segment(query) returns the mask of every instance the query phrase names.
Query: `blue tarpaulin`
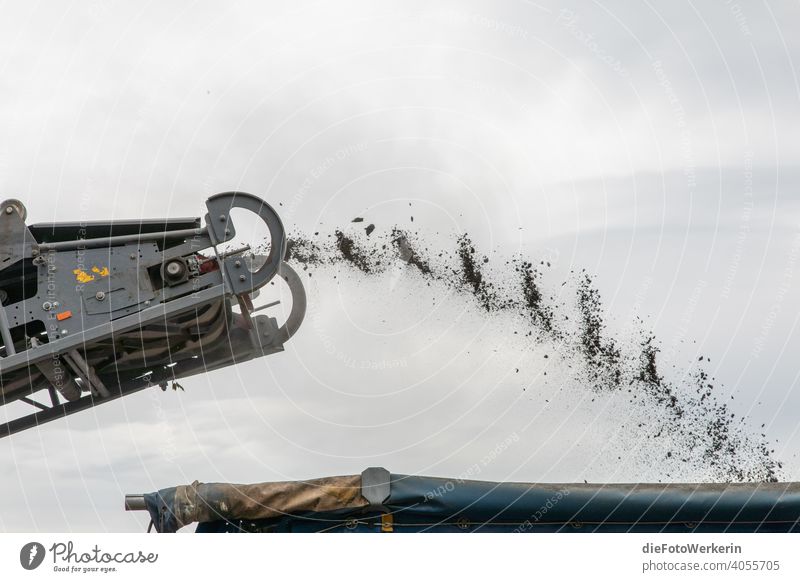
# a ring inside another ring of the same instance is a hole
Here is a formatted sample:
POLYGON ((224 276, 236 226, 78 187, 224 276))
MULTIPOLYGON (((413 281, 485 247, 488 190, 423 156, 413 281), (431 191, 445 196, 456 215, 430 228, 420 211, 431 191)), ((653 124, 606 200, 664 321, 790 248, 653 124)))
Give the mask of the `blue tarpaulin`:
POLYGON ((800 483, 670 484, 582 484, 502 483, 392 474, 382 468, 372 468, 359 475, 298 482, 266 483, 254 485, 198 484, 169 488, 143 496, 157 531, 170 532, 197 521, 197 532, 688 532, 800 532, 800 483))

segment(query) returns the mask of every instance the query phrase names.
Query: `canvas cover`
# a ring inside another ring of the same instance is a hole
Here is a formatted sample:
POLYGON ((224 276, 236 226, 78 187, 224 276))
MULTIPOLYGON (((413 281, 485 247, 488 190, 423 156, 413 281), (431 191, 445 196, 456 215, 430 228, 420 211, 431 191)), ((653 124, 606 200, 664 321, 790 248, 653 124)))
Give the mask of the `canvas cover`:
POLYGON ((800 531, 800 483, 672 484, 591 484, 501 483, 391 474, 383 469, 370 469, 369 484, 362 475, 332 477, 307 481, 268 483, 248 485, 195 483, 161 490, 143 497, 158 532, 171 532, 198 521, 197 532, 280 531, 396 532, 403 531, 440 532, 493 531, 522 532, 553 531, 573 532, 612 531, 792 532, 800 531))

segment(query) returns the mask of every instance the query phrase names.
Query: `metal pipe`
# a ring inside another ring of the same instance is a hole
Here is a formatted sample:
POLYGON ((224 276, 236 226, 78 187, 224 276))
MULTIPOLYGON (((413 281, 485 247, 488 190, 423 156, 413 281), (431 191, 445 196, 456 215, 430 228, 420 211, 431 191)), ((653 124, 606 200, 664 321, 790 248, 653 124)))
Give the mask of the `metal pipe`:
POLYGON ((77 350, 71 350, 68 354, 76 368, 76 372, 86 381, 90 388, 93 388, 101 398, 106 398, 110 396, 110 393, 104 384, 97 376, 94 370, 81 356, 77 350), (85 377, 80 373, 85 372, 85 377))
POLYGON ((0 336, 4 343, 7 356, 15 355, 16 353, 9 327, 9 322, 5 311, 5 307, 0 303, 0 336))
POLYGON ((208 227, 177 230, 158 233, 150 233, 109 237, 104 237, 89 239, 80 239, 73 241, 65 241, 49 243, 43 243, 38 245, 39 253, 54 251, 63 251, 121 245, 134 242, 141 242, 174 239, 184 239, 188 237, 203 236, 208 234, 208 227))
POLYGON ((251 246, 248 244, 243 247, 238 249, 230 250, 231 251, 221 253, 217 255, 217 260, 221 260, 228 257, 237 255, 245 252, 251 249, 251 246))
POLYGON ((147 509, 144 498, 144 494, 126 494, 125 496, 124 505, 125 511, 142 511, 147 509))
POLYGON ((276 300, 266 304, 262 305, 251 310, 250 313, 255 313, 259 311, 263 310, 276 306, 280 304, 280 300, 276 300))

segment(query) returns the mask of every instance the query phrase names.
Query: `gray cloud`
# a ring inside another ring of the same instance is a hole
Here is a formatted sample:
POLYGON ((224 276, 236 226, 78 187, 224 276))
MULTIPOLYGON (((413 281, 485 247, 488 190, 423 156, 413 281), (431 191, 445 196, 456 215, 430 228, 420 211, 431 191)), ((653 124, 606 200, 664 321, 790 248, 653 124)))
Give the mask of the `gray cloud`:
MULTIPOLYGON (((709 354, 739 413, 749 413, 777 445, 790 477, 797 478, 796 368, 790 355, 799 347, 794 303, 800 278, 791 250, 798 232, 798 111, 796 4, 680 4, 476 2, 352 2, 330 4, 309 2, 161 5, 10 6, 0 25, 0 186, 5 196, 24 199, 33 221, 196 215, 213 191, 250 190, 278 204, 289 226, 326 232, 360 214, 385 228, 394 223, 422 228, 443 249, 463 230, 472 232, 482 252, 507 256, 557 250, 552 292, 573 267, 594 272, 617 329, 624 329, 634 306, 670 350, 678 379, 700 353, 709 354), (702 290, 689 322, 681 323, 699 284, 702 290), (745 192, 748 168, 752 168, 752 196, 745 192)), ((533 385, 504 373, 523 364, 538 370, 541 352, 519 349, 504 332, 510 322, 488 322, 474 309, 426 287, 389 278, 371 282, 323 276, 311 283, 316 313, 286 354, 186 381, 187 393, 147 392, 0 442, 0 456, 10 477, 0 487, 4 499, 18 499, 0 517, 3 530, 137 530, 147 525, 120 510, 122 494, 200 480, 256 481, 355 472, 377 463, 396 471, 458 475, 514 432, 521 440, 481 472, 480 479, 659 479, 617 415, 633 413, 612 397, 600 407, 583 398, 567 368, 551 372, 563 385, 533 385), (353 369, 352 362, 404 362, 392 370, 353 369), (626 451, 627 466, 617 466, 615 448, 626 451)))

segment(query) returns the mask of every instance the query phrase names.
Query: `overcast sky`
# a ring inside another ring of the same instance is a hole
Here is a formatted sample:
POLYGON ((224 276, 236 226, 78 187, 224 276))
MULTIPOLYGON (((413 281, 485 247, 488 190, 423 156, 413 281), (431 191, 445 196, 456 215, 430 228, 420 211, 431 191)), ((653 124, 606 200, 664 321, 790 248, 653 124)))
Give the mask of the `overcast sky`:
MULTIPOLYGON (((785 479, 800 479, 797 432, 800 271, 800 84, 797 77, 799 6, 796 2, 489 2, 363 2, 3 3, 0 24, 0 194, 24 200, 31 222, 203 215, 208 194, 245 189, 279 206, 287 228, 327 231, 360 215, 383 227, 414 227, 445 248, 457 233, 470 231, 483 254, 553 256, 553 286, 576 267, 596 275, 613 328, 624 329, 635 314, 656 334, 678 380, 703 353, 737 413, 748 414, 755 433, 763 429, 786 465, 785 479)), ((186 392, 151 390, 1 441, 0 531, 140 531, 147 518, 122 512, 123 495, 200 480, 251 482, 356 473, 376 464, 397 472, 458 476, 488 456, 476 478, 525 481, 591 480, 630 481, 662 478, 653 451, 642 447, 620 401, 588 402, 555 362, 550 377, 563 374, 566 397, 508 370, 537 364, 537 351, 514 344, 507 321, 487 319, 476 307, 413 281, 388 275, 371 281, 324 273, 308 282, 312 313, 285 353, 183 382, 186 392), (389 370, 360 369, 382 361, 396 364, 389 370)))

